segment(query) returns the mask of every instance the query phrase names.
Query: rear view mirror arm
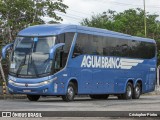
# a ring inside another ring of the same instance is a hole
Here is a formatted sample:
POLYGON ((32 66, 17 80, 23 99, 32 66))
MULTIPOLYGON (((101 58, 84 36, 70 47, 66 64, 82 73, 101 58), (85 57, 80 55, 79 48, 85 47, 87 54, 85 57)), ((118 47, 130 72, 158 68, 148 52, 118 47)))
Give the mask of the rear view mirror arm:
POLYGON ((5 59, 6 58, 6 54, 9 49, 13 46, 13 43, 9 43, 11 44, 8 44, 2 48, 2 59, 5 59))
POLYGON ((65 43, 60 43, 58 44, 57 44, 51 47, 50 52, 50 56, 49 54, 51 60, 52 58, 53 60, 54 54, 54 53, 56 50, 58 48, 65 45, 65 43))

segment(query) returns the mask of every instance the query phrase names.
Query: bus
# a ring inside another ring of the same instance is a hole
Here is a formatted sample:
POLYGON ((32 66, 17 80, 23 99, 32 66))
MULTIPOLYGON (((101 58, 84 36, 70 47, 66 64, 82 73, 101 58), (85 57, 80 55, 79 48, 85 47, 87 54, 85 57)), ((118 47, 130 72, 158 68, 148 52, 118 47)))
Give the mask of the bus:
POLYGON ((156 51, 156 42, 152 39, 133 36, 107 30, 96 28, 76 25, 54 24, 48 24, 44 25, 38 25, 29 27, 24 29, 19 32, 14 42, 3 47, 2 52, 3 58, 6 58, 7 51, 10 50, 10 62, 7 88, 11 94, 26 94, 28 99, 31 101, 35 101, 39 100, 40 96, 61 96, 64 101, 73 101, 76 95, 88 95, 92 99, 107 99, 110 95, 114 95, 118 97, 118 99, 139 99, 141 94, 154 91, 156 82, 156 66, 157 62, 156 51))

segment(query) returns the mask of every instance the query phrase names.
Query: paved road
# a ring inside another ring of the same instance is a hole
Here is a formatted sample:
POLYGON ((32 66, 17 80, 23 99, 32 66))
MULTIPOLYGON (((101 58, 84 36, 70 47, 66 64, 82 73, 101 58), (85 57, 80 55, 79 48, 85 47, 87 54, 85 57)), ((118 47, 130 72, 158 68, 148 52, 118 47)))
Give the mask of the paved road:
MULTIPOLYGON (((26 99, 14 99, 0 100, 0 111, 160 111, 160 95, 152 95, 148 96, 141 96, 141 98, 137 100, 119 100, 115 97, 109 97, 108 100, 92 100, 88 97, 79 97, 75 98, 75 101, 71 102, 65 102, 60 99, 62 98, 54 98, 56 97, 50 98, 39 98, 41 99, 37 102, 31 102, 26 99)), ((47 118, 50 119, 52 118, 47 118)))
POLYGON ((0 100, 0 111, 5 110, 27 111, 41 111, 39 110, 48 111, 148 111, 160 111, 160 95, 152 95, 148 96, 141 96, 141 98, 137 100, 118 100, 117 97, 109 97, 108 100, 93 100, 88 97, 75 98, 75 101, 71 102, 65 102, 60 99, 62 98, 40 98, 38 102, 31 102, 27 100, 29 99, 14 99, 0 100))

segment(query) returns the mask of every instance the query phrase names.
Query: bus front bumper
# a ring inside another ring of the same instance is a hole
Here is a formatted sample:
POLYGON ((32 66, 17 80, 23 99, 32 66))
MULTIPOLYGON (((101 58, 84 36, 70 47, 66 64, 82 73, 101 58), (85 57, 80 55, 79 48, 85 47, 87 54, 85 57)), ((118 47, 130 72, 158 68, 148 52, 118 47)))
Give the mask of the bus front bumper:
POLYGON ((45 82, 47 83, 42 84, 36 83, 32 84, 22 83, 8 83, 8 89, 11 94, 24 94, 39 95, 64 95, 64 86, 60 84, 52 82, 50 83, 45 82))

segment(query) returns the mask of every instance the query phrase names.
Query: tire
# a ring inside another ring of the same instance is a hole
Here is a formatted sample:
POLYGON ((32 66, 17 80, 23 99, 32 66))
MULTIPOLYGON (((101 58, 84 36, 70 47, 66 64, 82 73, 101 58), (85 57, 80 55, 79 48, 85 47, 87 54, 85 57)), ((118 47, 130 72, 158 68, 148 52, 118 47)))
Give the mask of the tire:
POLYGON ((33 101, 38 101, 40 97, 40 95, 27 95, 28 100, 33 101))
POLYGON ((127 99, 132 99, 133 91, 133 87, 132 83, 128 82, 126 88, 126 90, 124 94, 122 94, 122 99, 129 100, 127 99))
POLYGON ((67 102, 73 101, 75 96, 76 90, 75 85, 73 83, 69 83, 68 88, 67 86, 67 91, 66 95, 64 95, 63 94, 62 99, 67 102))
POLYGON ((139 98, 141 94, 141 85, 138 83, 137 83, 133 91, 133 95, 132 98, 135 99, 139 99, 139 98))
POLYGON ((90 98, 93 99, 108 99, 109 95, 90 95, 90 98))

